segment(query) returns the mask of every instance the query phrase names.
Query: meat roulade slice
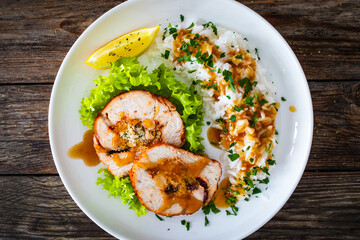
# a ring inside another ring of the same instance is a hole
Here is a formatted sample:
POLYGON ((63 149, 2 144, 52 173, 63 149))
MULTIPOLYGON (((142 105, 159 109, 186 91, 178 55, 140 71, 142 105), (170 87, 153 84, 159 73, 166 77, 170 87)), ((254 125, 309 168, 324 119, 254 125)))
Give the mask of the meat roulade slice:
POLYGON ((185 214, 191 214, 199 210, 203 205, 208 203, 213 197, 216 191, 221 175, 221 166, 219 162, 164 143, 160 143, 152 146, 140 153, 135 162, 129 174, 132 184, 137 196, 143 205, 151 211, 161 215, 170 216, 185 214))
POLYGON ((165 98, 148 92, 143 90, 133 90, 121 94, 113 98, 99 113, 94 123, 94 129, 95 133, 94 142, 94 147, 100 160, 107 166, 109 171, 115 176, 122 177, 127 175, 137 154, 149 145, 158 142, 165 142, 179 147, 183 145, 185 133, 184 126, 180 115, 173 104, 165 98))

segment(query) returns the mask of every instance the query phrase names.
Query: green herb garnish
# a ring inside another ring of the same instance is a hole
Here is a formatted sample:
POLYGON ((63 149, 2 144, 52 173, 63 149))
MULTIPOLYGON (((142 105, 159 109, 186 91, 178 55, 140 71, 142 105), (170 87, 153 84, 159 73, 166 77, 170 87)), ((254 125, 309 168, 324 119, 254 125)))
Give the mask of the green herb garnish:
POLYGON ((261 193, 261 190, 259 188, 255 187, 253 190, 252 194, 256 194, 261 193))
POLYGON ((205 225, 206 227, 209 223, 209 221, 206 215, 205 218, 205 225))
POLYGON ((170 54, 170 51, 169 50, 165 50, 165 54, 161 54, 161 58, 162 56, 163 58, 168 59, 170 54))
POLYGON ((180 19, 182 23, 184 20, 184 16, 182 15, 180 15, 180 19))
POLYGON ((207 205, 203 206, 202 209, 205 215, 208 215, 210 212, 211 211, 215 214, 219 213, 220 211, 215 205, 213 201, 210 201, 207 205))
POLYGON ((160 221, 164 221, 165 220, 156 214, 155 215, 160 221))
POLYGON ((182 226, 183 224, 186 228, 188 232, 190 228, 190 222, 185 220, 182 220, 181 222, 182 226))
POLYGON ((244 105, 245 103, 246 105, 251 107, 255 105, 254 104, 253 101, 254 97, 246 97, 243 101, 244 105))
POLYGON ((276 164, 276 160, 268 159, 267 162, 269 165, 273 165, 276 164))
POLYGON ((231 161, 234 161, 239 158, 239 154, 235 153, 233 154, 229 154, 228 156, 231 161))
POLYGON ((244 108, 243 106, 240 107, 236 105, 235 104, 234 109, 235 111, 240 112, 240 111, 245 109, 244 108))
POLYGON ((189 29, 193 27, 194 25, 193 21, 190 26, 187 28, 185 29, 189 29))

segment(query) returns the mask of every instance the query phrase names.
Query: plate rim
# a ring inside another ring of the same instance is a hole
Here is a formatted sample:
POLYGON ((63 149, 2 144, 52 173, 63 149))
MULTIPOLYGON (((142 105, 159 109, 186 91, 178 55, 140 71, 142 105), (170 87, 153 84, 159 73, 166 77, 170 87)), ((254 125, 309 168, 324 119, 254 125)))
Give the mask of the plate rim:
MULTIPOLYGON (((82 211, 97 225, 105 231, 115 237, 119 236, 119 234, 113 231, 95 217, 87 208, 83 206, 77 198, 75 194, 68 185, 71 185, 64 177, 63 169, 59 166, 56 147, 55 146, 55 137, 52 131, 53 126, 54 102, 61 76, 64 70, 66 63, 84 37, 104 19, 108 16, 131 4, 135 4, 147 0, 129 0, 115 6, 107 11, 90 24, 82 34, 78 37, 65 56, 57 73, 51 93, 48 114, 48 131, 51 150, 54 162, 60 178, 66 189, 73 200, 82 211)), ((282 43, 287 49, 295 63, 297 68, 301 71, 301 76, 299 76, 306 86, 306 94, 305 98, 309 101, 309 106, 306 107, 309 111, 309 128, 306 134, 308 136, 306 148, 306 153, 303 155, 306 160, 301 167, 300 175, 296 179, 296 184, 294 184, 284 200, 278 207, 273 209, 271 214, 270 214, 250 230, 243 234, 238 234, 234 239, 238 239, 238 237, 245 238, 255 232, 271 220, 283 207, 290 198, 297 187, 303 175, 309 159, 313 138, 313 133, 314 117, 312 100, 309 85, 303 69, 297 57, 287 42, 279 32, 267 21, 259 14, 250 8, 241 3, 234 0, 223 0, 215 2, 221 5, 221 1, 238 4, 239 6, 252 13, 266 25, 269 27, 273 34, 277 35, 282 43)), ((121 239, 130 239, 123 235, 122 234, 121 239)))

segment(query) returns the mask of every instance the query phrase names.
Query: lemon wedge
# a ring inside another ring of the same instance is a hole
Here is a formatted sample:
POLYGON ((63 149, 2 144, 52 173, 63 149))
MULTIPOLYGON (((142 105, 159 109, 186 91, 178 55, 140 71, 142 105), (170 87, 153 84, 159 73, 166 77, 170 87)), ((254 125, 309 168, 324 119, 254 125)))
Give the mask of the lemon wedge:
POLYGON ((159 31, 159 26, 155 26, 157 27, 152 27, 139 29, 128 33, 121 36, 111 41, 100 48, 93 53, 85 62, 87 64, 97 69, 107 69, 111 67, 113 63, 121 57, 134 57, 139 55, 145 51, 151 44, 159 31))

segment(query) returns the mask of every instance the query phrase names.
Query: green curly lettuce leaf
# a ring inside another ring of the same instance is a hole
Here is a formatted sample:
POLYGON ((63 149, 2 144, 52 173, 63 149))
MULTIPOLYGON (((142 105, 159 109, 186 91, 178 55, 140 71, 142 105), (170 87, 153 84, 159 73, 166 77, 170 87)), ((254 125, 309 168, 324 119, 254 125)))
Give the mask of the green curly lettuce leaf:
POLYGON ((129 177, 122 177, 124 178, 114 177, 106 168, 102 168, 98 170, 98 174, 101 174, 101 177, 98 176, 96 184, 101 185, 103 189, 109 191, 109 196, 116 197, 121 197, 122 203, 129 206, 129 209, 133 209, 136 213, 138 217, 147 214, 146 209, 140 202, 136 196, 129 177))
POLYGON ((80 112, 82 121, 84 125, 91 129, 93 128, 94 120, 102 108, 115 96, 123 92, 135 89, 142 89, 161 96, 166 97, 175 105, 183 120, 185 128, 185 136, 186 142, 183 148, 199 154, 203 153, 204 147, 201 143, 202 138, 200 136, 203 124, 202 106, 202 100, 191 85, 190 89, 183 83, 175 79, 173 74, 163 63, 149 75, 145 66, 139 64, 137 58, 133 58, 123 57, 114 63, 110 71, 108 76, 100 76, 95 81, 97 86, 90 91, 90 96, 82 99, 80 112))

